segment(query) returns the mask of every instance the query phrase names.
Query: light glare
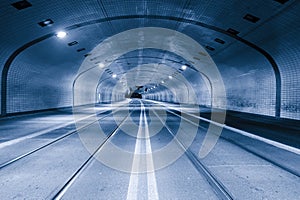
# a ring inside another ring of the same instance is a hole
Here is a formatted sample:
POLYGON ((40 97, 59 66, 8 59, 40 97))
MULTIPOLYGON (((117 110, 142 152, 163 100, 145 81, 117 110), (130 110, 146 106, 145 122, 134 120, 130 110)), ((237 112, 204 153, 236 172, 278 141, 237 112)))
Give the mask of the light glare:
POLYGON ((63 38, 68 34, 66 32, 62 31, 59 32, 55 35, 59 38, 63 38))
POLYGON ((103 63, 99 63, 98 65, 101 69, 102 68, 105 66, 103 63))

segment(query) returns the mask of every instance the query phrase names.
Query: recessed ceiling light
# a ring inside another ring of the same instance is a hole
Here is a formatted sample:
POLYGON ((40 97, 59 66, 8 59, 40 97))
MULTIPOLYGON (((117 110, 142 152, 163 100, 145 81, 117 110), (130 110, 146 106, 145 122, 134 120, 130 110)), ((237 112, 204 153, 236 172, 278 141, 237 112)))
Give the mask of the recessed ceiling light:
POLYGON ((261 19, 255 16, 250 14, 247 14, 242 18, 249 21, 253 23, 255 23, 261 19))
POLYGON ((240 32, 234 29, 230 28, 226 30, 228 31, 227 32, 233 35, 238 35, 240 32))
POLYGON ((59 38, 64 38, 67 34, 67 33, 63 31, 58 31, 60 32, 57 32, 56 36, 59 38))
POLYGON ((12 6, 19 10, 21 10, 32 6, 32 4, 25 0, 21 0, 23 1, 19 1, 11 4, 12 6))
POLYGON ((98 65, 101 69, 102 68, 105 66, 103 63, 99 63, 98 65))
POLYGON ((47 19, 38 23, 41 27, 51 26, 54 22, 50 19, 47 19))
POLYGON ((206 47, 207 49, 213 51, 215 50, 213 47, 207 46, 206 47))
POLYGON ((117 76, 118 75, 114 74, 113 73, 112 78, 116 78, 117 76))
POLYGON ((282 4, 286 3, 288 0, 273 0, 275 1, 282 4))
POLYGON ((162 79, 161 83, 163 84, 164 82, 162 79))
POLYGON ((86 50, 85 48, 84 48, 77 49, 77 52, 80 52, 86 50))
POLYGON ((186 70, 187 68, 187 66, 186 65, 182 65, 181 68, 182 70, 186 70))
POLYGON ((221 44, 225 44, 225 41, 218 38, 214 38, 216 39, 213 41, 220 43, 221 44))
POLYGON ((168 76, 169 79, 173 79, 173 77, 172 76, 168 76))
POLYGON ((69 43, 68 42, 68 46, 73 46, 79 43, 76 41, 74 41, 69 43))

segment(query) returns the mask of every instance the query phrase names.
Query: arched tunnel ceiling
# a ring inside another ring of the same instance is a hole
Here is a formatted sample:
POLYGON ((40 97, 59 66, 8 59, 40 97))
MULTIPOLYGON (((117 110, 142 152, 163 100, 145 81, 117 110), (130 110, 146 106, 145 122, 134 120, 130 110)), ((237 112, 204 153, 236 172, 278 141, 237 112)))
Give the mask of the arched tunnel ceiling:
POLYGON ((132 51, 122 56, 117 59, 108 67, 109 69, 105 70, 106 72, 115 74, 119 76, 126 75, 127 82, 134 84, 133 79, 137 81, 136 85, 143 85, 140 83, 146 80, 153 84, 158 84, 170 76, 183 71, 181 69, 182 65, 190 63, 183 58, 171 52, 164 51, 157 49, 142 49, 140 50, 132 51))
MULTIPOLYGON (((298 59, 294 53, 287 63, 282 56, 290 52, 298 51, 300 41, 298 35, 300 20, 298 16, 300 9, 299 1, 294 0, 284 1, 269 0, 265 1, 240 1, 236 0, 230 1, 207 0, 167 1, 156 0, 140 1, 111 1, 102 0, 87 1, 65 0, 55 1, 27 0, 32 6, 19 11, 10 4, 17 1, 1 1, 0 6, 1 44, 0 61, 2 73, 1 108, 2 114, 67 106, 71 105, 72 99, 71 94, 72 84, 80 65, 93 48, 108 37, 126 30, 141 27, 161 27, 179 31, 191 37, 205 47, 216 63, 223 76, 227 90, 227 95, 235 99, 230 101, 230 109, 274 116, 277 111, 275 107, 279 107, 282 117, 295 118, 300 118, 299 103, 296 99, 300 99, 297 85, 299 81, 295 74, 299 73, 298 59), (272 62, 256 49, 248 45, 249 43, 262 49, 271 56, 280 71, 282 79, 282 87, 278 92, 272 62), (62 39, 55 38, 55 33, 60 30, 65 30, 69 33, 66 38, 62 39), (37 23, 50 18, 54 23, 50 26, 41 27, 37 23), (247 14, 260 17, 256 23, 244 19, 247 14), (239 31, 237 35, 226 32, 229 28, 239 31), (6 68, 8 68, 6 81, 2 78, 6 68), (244 85, 236 86, 239 81, 248 82, 244 85), (235 94, 239 92, 245 94, 245 98, 235 94), (32 107, 32 100, 36 101, 36 107, 32 107), (256 89, 248 86, 252 84, 257 85, 256 89), (275 105, 278 101, 278 93, 280 98, 279 105, 275 105), (67 45, 75 41, 73 46, 67 45), (53 97, 56 101, 48 100, 53 97), (241 106, 247 104, 246 109, 241 106)), ((143 59, 147 60, 146 56, 163 58, 159 63, 168 60, 177 59, 165 53, 157 51, 153 53, 147 53, 143 59)), ((134 63, 135 58, 129 56, 120 60, 115 63, 126 71, 123 61, 134 63)), ((190 80, 196 84, 197 80, 190 80)))

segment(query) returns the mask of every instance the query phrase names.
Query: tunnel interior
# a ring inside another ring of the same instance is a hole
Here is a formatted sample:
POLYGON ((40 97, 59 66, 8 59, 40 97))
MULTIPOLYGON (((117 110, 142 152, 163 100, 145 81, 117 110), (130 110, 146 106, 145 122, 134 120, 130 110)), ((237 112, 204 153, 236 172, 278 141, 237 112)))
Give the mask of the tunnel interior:
MULTIPOLYGON (((230 2, 212 2, 204 6, 199 1, 179 2, 162 1, 160 6, 154 1, 141 3, 133 1, 123 4, 128 6, 117 6, 121 3, 116 1, 97 3, 83 3, 77 2, 72 7, 68 1, 56 2, 55 6, 60 9, 43 9, 44 1, 40 1, 23 10, 19 10, 8 4, 3 6, 7 13, 2 17, 1 24, 8 29, 2 35, 1 47, 3 48, 1 59, 2 72, 1 105, 2 116, 16 113, 72 106, 72 84, 82 62, 92 56, 88 53, 105 39, 121 32, 140 27, 159 27, 178 31, 192 38, 204 47, 218 67, 225 85, 227 102, 221 109, 292 119, 299 119, 299 80, 297 76, 299 69, 297 51, 299 40, 297 36, 298 10, 297 1, 290 1, 283 4, 273 1, 267 3, 255 2, 238 3, 234 1, 230 2), (45 15, 55 23, 42 27, 37 23, 43 21, 45 15), (55 34, 60 30, 64 30, 68 33, 64 39, 57 38, 55 34), (254 23, 244 18, 247 14, 251 16, 259 16, 259 20, 254 23), (19 31, 7 23, 16 24, 19 21, 23 21, 19 31), (229 12, 227 8, 236 8, 238 4, 239 9, 234 12, 229 12), (147 10, 147 14, 138 13, 138 10, 147 10), (225 13, 230 13, 230 17, 222 18, 225 13), (68 7, 68 12, 61 8, 68 7), (136 10, 130 9, 133 6, 136 10)), ((140 65, 150 63, 163 64, 179 69, 181 64, 193 67, 193 62, 198 61, 202 55, 187 61, 166 52, 145 50, 141 49, 135 52, 129 53, 117 59, 108 69, 113 73, 122 73, 140 65)), ((197 89, 198 105, 207 105, 210 100, 208 81, 198 77, 189 68, 183 74, 191 86, 197 89)), ((151 91, 153 98, 165 100, 174 98, 165 96, 176 94, 166 93, 158 88, 151 91)), ((102 96, 110 90, 105 87, 102 96)), ((160 67, 148 66, 154 70, 160 67)), ((138 77, 140 72, 136 72, 134 76, 138 77)), ((171 70, 167 76, 173 76, 171 70)), ((150 72, 144 76, 151 76, 150 72)), ((156 82, 151 84, 160 84, 156 82)))
POLYGON ((0 79, 0 152, 0 184, 5 188, 0 194, 5 199, 76 199, 84 197, 91 199, 198 199, 295 199, 299 198, 300 154, 300 39, 299 35, 300 19, 300 0, 209 0, 61 0, 57 1, 39 0, 8 0, 0 2, 0 79))

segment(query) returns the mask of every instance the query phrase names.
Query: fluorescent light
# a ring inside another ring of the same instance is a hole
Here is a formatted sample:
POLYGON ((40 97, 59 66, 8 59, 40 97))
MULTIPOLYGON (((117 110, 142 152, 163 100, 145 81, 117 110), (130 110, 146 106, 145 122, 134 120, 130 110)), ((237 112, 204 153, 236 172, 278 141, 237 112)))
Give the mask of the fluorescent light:
POLYGON ((182 70, 186 70, 187 68, 187 66, 186 65, 182 65, 181 68, 182 70))
POLYGON ((98 65, 101 69, 102 68, 105 66, 103 63, 99 63, 98 65))
POLYGON ((58 32, 57 32, 56 36, 59 38, 63 38, 68 34, 66 32, 62 31, 58 32))
POLYGON ((168 76, 169 80, 170 79, 174 78, 172 76, 168 76))
POLYGON ((116 78, 117 76, 118 75, 114 74, 113 73, 112 78, 116 78))

